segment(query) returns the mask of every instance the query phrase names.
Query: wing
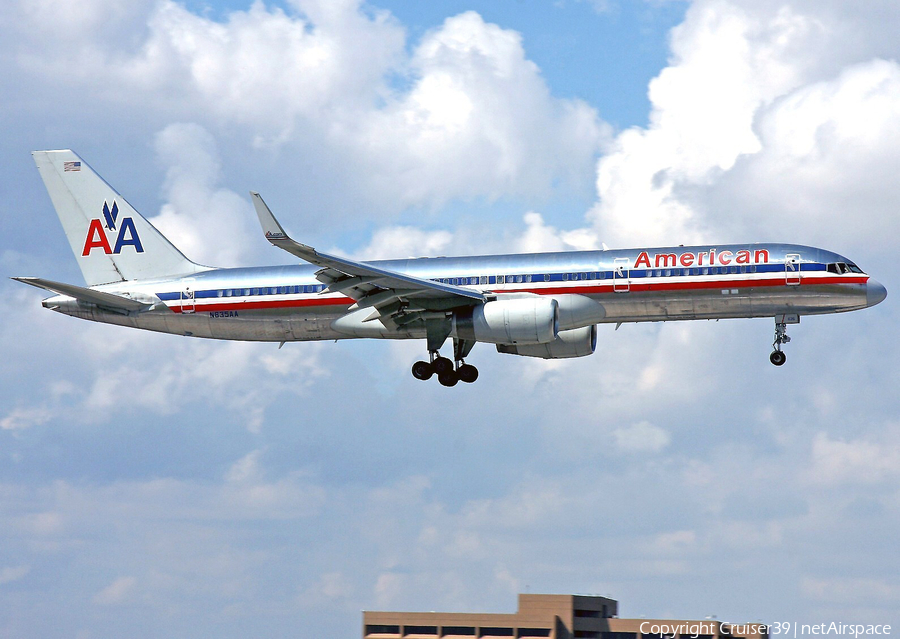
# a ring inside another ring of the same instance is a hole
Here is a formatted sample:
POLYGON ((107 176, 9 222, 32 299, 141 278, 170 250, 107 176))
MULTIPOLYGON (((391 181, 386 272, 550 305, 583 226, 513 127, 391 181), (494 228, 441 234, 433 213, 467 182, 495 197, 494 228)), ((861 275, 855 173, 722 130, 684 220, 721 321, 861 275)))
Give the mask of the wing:
POLYGON ((415 322, 435 319, 449 310, 482 304, 487 300, 478 290, 445 284, 378 267, 369 263, 355 261, 321 252, 311 247, 295 241, 288 236, 258 193, 250 193, 264 233, 270 243, 308 262, 324 267, 316 273, 316 278, 327 286, 323 293, 342 293, 356 301, 350 311, 365 308, 374 309, 366 321, 378 319, 388 328, 397 328, 415 322))

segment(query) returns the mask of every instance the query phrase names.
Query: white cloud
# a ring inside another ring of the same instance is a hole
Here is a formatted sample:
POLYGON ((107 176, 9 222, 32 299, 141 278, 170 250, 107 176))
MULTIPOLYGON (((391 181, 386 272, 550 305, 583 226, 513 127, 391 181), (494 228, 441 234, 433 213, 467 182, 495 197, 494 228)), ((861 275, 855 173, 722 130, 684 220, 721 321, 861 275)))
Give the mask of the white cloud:
POLYGON ((817 578, 811 577, 804 577, 801 583, 802 593, 808 597, 835 605, 842 606, 852 605, 863 606, 884 602, 893 605, 900 603, 900 584, 892 583, 885 579, 878 579, 862 577, 817 578))
POLYGON ((5 430, 16 430, 29 428, 36 425, 41 425, 47 423, 53 416, 52 412, 46 408, 16 408, 0 420, 0 429, 5 430))
POLYGON ((579 250, 594 250, 598 248, 598 242, 594 233, 589 229, 577 229, 566 232, 561 232, 551 226, 546 225, 541 215, 535 212, 530 212, 525 214, 524 218, 526 229, 522 237, 517 240, 516 247, 516 252, 533 252, 579 250))
POLYGON ((597 185, 600 200, 589 216, 600 229, 603 240, 615 245, 695 243, 708 235, 704 213, 680 196, 680 188, 687 185, 706 185, 724 171, 731 169, 740 156, 758 152, 762 146, 753 126, 758 108, 798 84, 798 71, 790 55, 816 26, 814 21, 785 7, 773 15, 754 16, 732 3, 714 0, 693 3, 684 22, 672 31, 672 57, 669 65, 650 83, 649 94, 652 105, 649 128, 624 130, 617 138, 613 150, 599 161, 597 185))
MULTIPOLYGON (((144 24, 122 23, 129 37, 100 38, 92 28, 72 32, 64 45, 51 46, 23 27, 20 61, 32 71, 76 87, 94 87, 111 101, 132 108, 151 106, 171 119, 188 120, 230 137, 237 136, 278 153, 282 147, 301 152, 327 173, 329 161, 340 163, 340 181, 391 214, 408 206, 437 206, 455 198, 518 196, 545 197, 555 189, 588 189, 595 157, 610 133, 593 108, 580 100, 553 98, 537 66, 526 57, 520 34, 486 22, 474 11, 449 18, 438 28, 427 32, 407 55, 404 29, 388 14, 354 0, 336 3, 319 0, 300 0, 284 9, 255 2, 247 11, 230 11, 220 20, 195 14, 182 5, 166 0, 154 5, 144 24)), ((290 164, 280 163, 275 170, 286 178, 291 175, 290 164)), ((168 134, 177 138, 186 133, 182 129, 168 134)))
POLYGON ((230 468, 226 474, 226 481, 236 483, 245 483, 251 481, 258 480, 260 471, 259 464, 260 457, 263 451, 256 450, 249 453, 234 463, 230 468))
MULTIPOLYGON (((864 53, 839 41, 861 26, 837 10, 795 2, 782 5, 706 0, 694 2, 683 23, 673 30, 671 63, 650 84, 651 113, 649 127, 624 130, 598 164, 598 202, 589 215, 601 239, 614 246, 744 240, 748 236, 822 241, 837 234, 859 246, 878 228, 894 228, 898 191, 886 168, 896 163, 897 133, 896 119, 898 75, 896 62, 853 58, 864 53)), ((876 20, 869 27, 881 31, 876 20)))
POLYGON ((249 9, 228 11, 221 22, 192 12, 183 5, 169 0, 142 4, 90 0, 79 5, 75 22, 67 23, 64 11, 52 10, 49 3, 39 3, 36 10, 23 2, 22 43, 48 43, 46 32, 56 33, 66 27, 63 40, 52 39, 42 50, 23 46, 22 62, 39 71, 59 77, 66 82, 116 84, 115 99, 135 103, 148 100, 165 111, 179 114, 198 107, 214 118, 254 126, 260 139, 275 139, 290 134, 296 118, 317 118, 334 107, 349 112, 368 107, 383 89, 382 75, 396 63, 403 46, 403 29, 385 12, 363 13, 358 0, 337 3, 313 0, 299 0, 285 9, 254 1, 249 9), (130 11, 114 10, 113 5, 136 7, 130 11))
POLYGON ((378 606, 384 608, 391 607, 401 591, 403 587, 403 576, 392 572, 386 572, 379 575, 374 586, 374 596, 378 606))
POLYGON ((696 533, 692 530, 679 530, 675 531, 662 533, 656 535, 648 542, 648 551, 655 555, 661 555, 665 556, 678 555, 694 550, 698 542, 696 533))
POLYGON ((872 60, 845 68, 837 77, 803 86, 787 94, 759 113, 757 126, 763 143, 762 151, 739 167, 713 193, 716 204, 727 198, 737 202, 736 211, 749 213, 743 219, 737 218, 734 224, 744 227, 777 226, 785 233, 807 237, 816 242, 833 244, 838 237, 843 246, 866 250, 890 248, 890 238, 900 230, 895 210, 900 203, 900 189, 895 184, 891 168, 900 160, 900 128, 894 116, 900 106, 900 66, 895 62, 872 60))
POLYGON ((158 216, 150 218, 151 222, 190 259, 199 263, 226 267, 244 265, 251 239, 260 235, 251 225, 255 217, 248 200, 227 189, 217 187, 220 177, 220 160, 213 136, 201 126, 194 124, 171 124, 156 136, 156 148, 160 164, 167 168, 166 179, 163 189, 167 200, 158 216))
POLYGON ((828 434, 820 431, 812 442, 812 465, 809 471, 809 480, 817 484, 832 485, 857 484, 876 484, 891 481, 900 474, 900 444, 895 437, 881 442, 875 442, 862 439, 847 441, 830 438, 828 434))
POLYGON ((493 198, 506 194, 547 194, 554 179, 563 179, 570 187, 577 187, 586 166, 590 165, 606 134, 593 109, 581 101, 552 99, 536 66, 526 58, 519 34, 487 23, 474 11, 447 19, 441 28, 429 33, 417 47, 410 61, 414 81, 408 92, 391 96, 383 110, 373 113, 350 130, 359 137, 373 173, 368 188, 397 193, 403 203, 410 205, 425 201, 484 195, 493 198))
POLYGON ((31 569, 30 565, 18 565, 20 566, 6 567, 0 570, 0 585, 14 582, 23 578, 30 573, 31 569))
POLYGON ((32 512, 22 516, 18 520, 18 525, 21 529, 38 537, 51 537, 65 530, 65 518, 62 513, 55 511, 47 511, 43 512, 32 512))
POLYGON ((355 590, 355 585, 353 580, 339 571, 332 571, 321 575, 318 581, 301 593, 299 600, 302 606, 332 604, 337 600, 344 600, 353 595, 355 590))
POLYGON ((447 230, 425 231, 416 227, 406 226, 394 226, 377 229, 373 234, 372 238, 366 248, 358 250, 358 258, 367 260, 412 258, 416 257, 446 255, 448 247, 453 239, 453 235, 447 230))
POLYGON ((129 576, 124 576, 118 578, 97 593, 92 599, 93 603, 100 605, 113 605, 123 603, 128 597, 134 589, 137 582, 136 578, 129 576))
POLYGON ((671 442, 671 437, 667 431, 647 421, 641 421, 626 427, 616 428, 613 432, 617 447, 624 452, 658 452, 667 446, 671 442))
MULTIPOLYGON (((154 3, 149 0, 137 0, 130 2, 118 2, 114 0, 86 0, 76 5, 61 6, 49 0, 10 2, 9 6, 18 13, 26 34, 39 37, 49 44, 63 45, 81 62, 97 55, 112 43, 110 34, 118 30, 134 27, 135 22, 146 18, 154 3), (81 44, 83 49, 72 51, 72 44, 81 44)), ((79 65, 73 63, 71 70, 77 69, 79 65)))

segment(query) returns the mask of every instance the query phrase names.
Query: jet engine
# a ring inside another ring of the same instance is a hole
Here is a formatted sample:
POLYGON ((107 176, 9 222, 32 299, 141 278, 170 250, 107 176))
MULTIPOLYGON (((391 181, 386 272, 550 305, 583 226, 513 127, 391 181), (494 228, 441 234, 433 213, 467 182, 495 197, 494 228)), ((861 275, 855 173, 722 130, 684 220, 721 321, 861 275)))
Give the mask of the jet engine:
POLYGON ((558 333, 559 319, 559 308, 556 299, 534 296, 529 297, 491 301, 463 313, 454 314, 453 334, 458 338, 498 344, 541 344, 555 341, 558 333))
POLYGON ((568 330, 560 331, 556 339, 548 343, 534 344, 496 344, 497 352, 547 359, 555 359, 581 357, 592 354, 595 350, 597 337, 597 325, 568 330))

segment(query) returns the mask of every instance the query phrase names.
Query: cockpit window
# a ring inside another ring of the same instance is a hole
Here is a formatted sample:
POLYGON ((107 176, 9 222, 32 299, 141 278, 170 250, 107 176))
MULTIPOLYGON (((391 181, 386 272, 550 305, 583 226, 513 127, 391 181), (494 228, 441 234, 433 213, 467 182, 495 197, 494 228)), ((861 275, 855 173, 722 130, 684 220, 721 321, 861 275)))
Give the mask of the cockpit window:
POLYGON ((862 275, 863 271, 858 266, 851 262, 846 263, 842 262, 828 264, 826 268, 828 272, 838 274, 858 273, 862 275))

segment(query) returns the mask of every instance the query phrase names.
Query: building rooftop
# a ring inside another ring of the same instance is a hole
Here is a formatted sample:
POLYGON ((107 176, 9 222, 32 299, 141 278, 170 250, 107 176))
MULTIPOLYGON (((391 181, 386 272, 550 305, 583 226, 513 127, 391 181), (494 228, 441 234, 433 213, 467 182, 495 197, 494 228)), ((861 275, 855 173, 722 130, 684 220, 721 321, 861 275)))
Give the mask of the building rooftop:
POLYGON ((767 639, 766 628, 763 624, 733 625, 710 619, 701 621, 675 620, 618 619, 618 601, 606 597, 582 595, 518 594, 518 612, 512 613, 403 612, 363 611, 363 639, 444 639, 512 637, 519 638, 543 637, 557 639, 767 639))

